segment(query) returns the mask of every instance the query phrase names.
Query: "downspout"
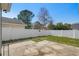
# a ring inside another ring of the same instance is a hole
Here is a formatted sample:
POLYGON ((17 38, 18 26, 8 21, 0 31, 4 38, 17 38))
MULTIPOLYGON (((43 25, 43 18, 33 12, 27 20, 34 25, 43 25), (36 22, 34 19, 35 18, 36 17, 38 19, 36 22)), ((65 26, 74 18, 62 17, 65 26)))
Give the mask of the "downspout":
POLYGON ((2 12, 1 3, 0 6, 0 55, 3 55, 1 54, 2 50, 1 52, 2 44, 2 12))

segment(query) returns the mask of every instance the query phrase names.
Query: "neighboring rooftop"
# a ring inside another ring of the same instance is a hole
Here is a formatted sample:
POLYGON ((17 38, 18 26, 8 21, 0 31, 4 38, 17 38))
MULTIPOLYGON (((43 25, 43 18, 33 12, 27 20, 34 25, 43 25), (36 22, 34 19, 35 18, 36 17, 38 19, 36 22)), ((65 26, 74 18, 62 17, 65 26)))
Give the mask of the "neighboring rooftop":
POLYGON ((74 23, 76 24, 72 24, 72 29, 74 29, 79 30, 79 23, 74 23))
POLYGON ((13 18, 2 17, 2 23, 9 23, 20 24, 25 24, 21 21, 23 20, 13 19, 15 18, 11 19, 13 18))

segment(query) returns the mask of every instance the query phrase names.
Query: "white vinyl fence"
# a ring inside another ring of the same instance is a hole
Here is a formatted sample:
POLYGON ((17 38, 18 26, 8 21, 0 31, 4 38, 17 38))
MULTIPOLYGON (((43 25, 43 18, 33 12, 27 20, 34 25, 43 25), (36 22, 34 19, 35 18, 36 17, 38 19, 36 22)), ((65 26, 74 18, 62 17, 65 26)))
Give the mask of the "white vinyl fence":
POLYGON ((79 39, 79 30, 39 30, 41 31, 34 29, 22 29, 8 28, 2 28, 2 39, 3 41, 10 40, 18 39, 23 38, 33 37, 40 36, 52 35, 55 36, 60 36, 72 38, 76 38, 79 39))
POLYGON ((79 39, 79 30, 52 30, 51 33, 51 35, 56 36, 66 37, 79 39))
POLYGON ((3 41, 10 40, 18 39, 23 38, 34 37, 39 36, 43 36, 50 35, 50 32, 47 30, 42 30, 38 31, 40 30, 30 29, 22 29, 10 28, 3 28, 2 31, 2 39, 3 41))

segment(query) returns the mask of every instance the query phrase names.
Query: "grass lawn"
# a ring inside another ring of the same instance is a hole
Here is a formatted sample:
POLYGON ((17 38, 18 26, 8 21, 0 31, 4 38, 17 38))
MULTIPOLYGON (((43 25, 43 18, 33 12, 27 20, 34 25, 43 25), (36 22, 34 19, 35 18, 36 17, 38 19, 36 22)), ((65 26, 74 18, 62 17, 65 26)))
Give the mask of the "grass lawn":
POLYGON ((60 43, 70 45, 74 46, 79 47, 79 39, 75 39, 71 38, 63 37, 52 36, 48 35, 50 36, 45 36, 33 37, 21 39, 16 40, 4 41, 3 44, 8 43, 15 43, 24 41, 28 40, 32 40, 38 42, 43 40, 47 40, 60 43))
POLYGON ((74 46, 79 47, 79 39, 76 39, 63 37, 51 36, 45 36, 41 37, 37 37, 32 39, 37 42, 44 40, 47 40, 60 43, 70 45, 74 46))

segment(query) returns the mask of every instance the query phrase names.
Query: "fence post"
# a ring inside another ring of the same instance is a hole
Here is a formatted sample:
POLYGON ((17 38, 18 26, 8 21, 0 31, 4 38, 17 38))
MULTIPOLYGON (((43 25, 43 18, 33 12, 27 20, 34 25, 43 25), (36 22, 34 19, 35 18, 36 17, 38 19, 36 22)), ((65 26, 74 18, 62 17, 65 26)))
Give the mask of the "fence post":
POLYGON ((73 38, 77 38, 74 36, 76 35, 76 31, 74 29, 73 32, 73 38))
POLYGON ((7 44, 3 44, 2 52, 2 56, 9 56, 10 55, 9 52, 10 51, 9 48, 9 43, 7 44), (7 46, 7 50, 6 52, 6 48, 7 46), (6 53, 7 53, 7 54, 6 55, 6 53))
POLYGON ((61 36, 63 36, 62 33, 63 35, 63 30, 61 30, 61 36))

